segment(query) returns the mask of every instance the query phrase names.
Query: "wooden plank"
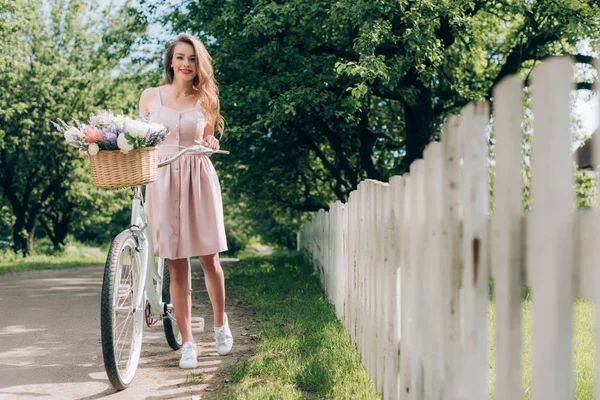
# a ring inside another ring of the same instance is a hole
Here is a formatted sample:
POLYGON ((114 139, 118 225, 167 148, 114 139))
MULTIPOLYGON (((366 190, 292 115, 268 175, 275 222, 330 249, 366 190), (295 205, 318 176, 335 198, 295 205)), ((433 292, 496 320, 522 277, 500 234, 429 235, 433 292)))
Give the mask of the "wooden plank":
POLYGON ((388 348, 387 337, 387 330, 389 314, 389 305, 386 298, 388 276, 385 258, 387 226, 386 217, 390 213, 386 209, 387 205, 385 199, 390 184, 376 181, 375 201, 376 227, 377 242, 376 247, 377 253, 376 257, 375 290, 375 311, 377 327, 377 335, 378 351, 379 357, 377 361, 377 374, 379 378, 379 392, 383 393, 385 390, 385 385, 386 367, 389 356, 387 353, 388 348))
POLYGON ((369 267, 370 263, 368 242, 369 238, 369 202, 368 183, 363 181, 361 184, 361 189, 360 193, 361 197, 361 216, 360 220, 361 230, 360 251, 361 263, 360 267, 361 303, 361 309, 359 325, 359 329, 362 343, 361 348, 361 354, 365 368, 371 377, 370 360, 368 351, 369 339, 369 322, 370 320, 368 298, 368 283, 369 267))
POLYGON ((358 224, 359 228, 358 233, 358 309, 356 325, 359 344, 358 347, 363 365, 367 367, 365 359, 365 351, 366 342, 364 332, 366 322, 365 281, 365 272, 367 263, 365 242, 366 240, 366 230, 364 229, 366 224, 366 184, 364 181, 358 184, 358 224))
POLYGON ((442 303, 442 298, 440 294, 442 286, 446 282, 442 280, 442 270, 447 268, 448 255, 444 251, 442 235, 443 227, 444 201, 443 194, 443 149, 441 143, 435 142, 430 145, 431 167, 431 179, 428 184, 433 188, 431 193, 433 197, 429 217, 432 222, 431 227, 432 258, 431 273, 431 293, 433 304, 432 323, 433 341, 432 346, 433 350, 432 369, 433 381, 432 396, 433 400, 442 400, 446 398, 444 393, 445 389, 444 363, 446 355, 443 350, 444 332, 439 325, 443 325, 446 303, 442 303))
POLYGON ((600 264, 600 248, 596 240, 600 234, 600 222, 598 219, 597 209, 577 209, 573 234, 574 236, 573 243, 575 247, 574 256, 574 264, 575 270, 573 275, 574 285, 574 296, 581 296, 592 300, 596 299, 598 291, 597 271, 600 264))
POLYGON ((376 385, 376 390, 381 393, 383 390, 383 363, 384 359, 381 335, 381 323, 383 318, 380 300, 381 289, 380 282, 380 278, 383 272, 382 233, 379 212, 380 214, 381 182, 373 180, 371 181, 372 199, 371 213, 372 217, 372 233, 371 237, 372 261, 372 273, 370 274, 371 286, 371 301, 372 329, 371 342, 373 347, 371 352, 373 357, 372 362, 376 385))
POLYGON ((424 184, 424 239, 421 245, 424 249, 423 260, 421 266, 423 277, 423 307, 422 311, 423 315, 423 369, 424 373, 423 377, 424 399, 433 399, 433 391, 435 376, 434 367, 434 361, 436 349, 434 347, 434 338, 436 321, 434 321, 435 303, 437 296, 433 289, 434 283, 435 244, 433 238, 436 223, 433 208, 435 193, 435 187, 431 184, 434 177, 433 166, 431 154, 432 144, 428 144, 423 153, 424 184))
POLYGON ((324 209, 319 209, 317 216, 317 231, 315 237, 315 246, 316 250, 314 259, 315 263, 321 283, 323 284, 324 280, 323 259, 325 248, 324 238, 324 234, 325 228, 324 228, 326 216, 324 209))
POLYGON ((356 234, 355 222, 356 220, 356 191, 352 191, 349 196, 348 200, 346 213, 347 235, 348 274, 347 287, 348 288, 345 300, 346 317, 345 322, 346 329, 349 333, 352 339, 354 344, 356 344, 355 327, 353 320, 355 314, 354 309, 355 290, 356 252, 357 247, 355 238, 356 234))
POLYGON ((411 320, 410 333, 411 359, 411 399, 424 399, 423 333, 424 321, 424 316, 422 311, 424 307, 423 288, 423 267, 425 231, 425 202, 424 161, 420 159, 414 161, 411 165, 411 224, 409 242, 409 259, 411 279, 411 320))
POLYGON ((487 360, 488 352, 487 323, 488 289, 489 269, 487 263, 487 220, 489 204, 488 185, 487 142, 487 128, 490 108, 486 102, 481 103, 472 103, 463 108, 461 115, 461 125, 464 139, 464 177, 463 202, 465 209, 463 227, 463 259, 464 263, 463 282, 465 313, 465 376, 466 398, 474 400, 488 399, 488 364, 487 360))
POLYGON ((444 336, 442 352, 446 355, 444 362, 444 376, 445 388, 444 399, 463 399, 464 391, 461 385, 464 359, 464 353, 461 342, 461 325, 462 315, 460 303, 461 299, 460 292, 463 268, 462 259, 461 221, 463 210, 461 161, 463 142, 462 138, 461 121, 459 116, 451 116, 442 128, 443 176, 442 198, 446 200, 443 212, 443 254, 447 255, 447 263, 441 270, 443 284, 440 293, 442 304, 446 306, 442 321, 444 328, 444 336))
POLYGON ((387 211, 384 217, 387 223, 386 228, 385 257, 386 283, 387 287, 385 297, 388 307, 387 348, 386 352, 388 356, 386 366, 386 373, 384 389, 384 399, 396 400, 400 398, 400 317, 401 297, 399 280, 400 276, 399 272, 401 267, 401 244, 402 238, 401 221, 401 214, 403 207, 403 182, 401 176, 394 176, 390 178, 390 186, 386 193, 384 209, 387 211))
POLYGON ((375 322, 374 291, 375 259, 375 242, 376 234, 374 226, 374 186, 371 180, 366 180, 366 199, 365 203, 366 211, 365 215, 366 219, 364 226, 366 233, 365 243, 366 257, 365 292, 365 307, 366 311, 365 322, 365 336, 366 364, 368 373, 374 383, 377 389, 379 385, 378 378, 376 372, 376 366, 377 356, 376 349, 377 345, 375 335, 375 322))
MULTIPOLYGON (((594 293, 595 307, 596 312, 595 319, 595 386, 595 398, 600 400, 600 291, 596 290, 594 293)), ((600 235, 600 211, 598 205, 594 209, 594 215, 595 227, 593 239, 594 237, 597 244, 597 239, 600 235)), ((600 165, 600 145, 593 145, 592 152, 593 165, 597 166, 600 165)), ((595 273, 593 279, 596 287, 600 286, 600 270, 597 263, 594 269, 595 273)), ((594 65, 598 74, 600 74, 600 60, 596 59, 594 65)), ((600 194, 600 179, 597 175, 596 182, 597 193, 600 194)), ((597 96, 597 109, 600 115, 600 96, 597 96)), ((600 85, 597 79, 596 81, 595 87, 597 94, 600 89, 600 85)), ((600 144, 597 136, 593 143, 600 144)), ((599 199, 600 195, 597 194, 596 201, 600 203, 599 199)), ((598 166, 593 169, 598 172, 598 166)), ((600 45, 597 49, 600 50, 600 45)))
POLYGON ((350 193, 349 203, 350 207, 349 212, 349 223, 351 226, 350 231, 352 235, 350 243, 350 250, 352 255, 351 260, 351 278, 349 296, 349 313, 350 313, 349 317, 351 336, 355 345, 358 350, 357 324, 358 304, 358 249, 359 249, 358 242, 359 228, 358 230, 359 213, 358 192, 356 190, 350 193))
POLYGON ((340 240, 341 264, 340 289, 338 296, 339 306, 339 318, 347 332, 346 321, 347 316, 346 311, 346 302, 348 291, 348 280, 350 267, 349 265, 348 256, 349 252, 347 238, 348 240, 348 227, 347 223, 348 205, 344 204, 341 209, 340 216, 340 221, 342 232, 340 240))
POLYGON ((331 212, 333 215, 333 227, 334 233, 332 246, 334 262, 334 272, 331 278, 332 282, 331 283, 333 294, 333 304, 334 302, 337 317, 341 320, 343 312, 342 309, 342 295, 344 279, 344 259, 343 254, 344 248, 343 244, 344 232, 344 228, 342 216, 344 206, 339 200, 334 203, 331 212))
POLYGON ((400 212, 401 225, 400 228, 401 235, 400 250, 401 263, 399 271, 400 277, 400 391, 403 399, 409 400, 414 398, 414 390, 412 390, 412 350, 411 346, 412 336, 412 311, 413 295, 412 291, 413 283, 413 277, 410 269, 411 265, 410 260, 410 236, 412 232, 411 226, 412 212, 411 208, 413 200, 413 178, 409 173, 405 173, 402 178, 403 188, 402 192, 403 196, 402 208, 400 212))
POLYGON ((574 210, 573 169, 571 154, 570 113, 570 92, 572 88, 572 62, 566 58, 552 58, 535 68, 533 75, 532 106, 534 117, 533 125, 531 193, 533 206, 528 241, 530 248, 528 260, 530 266, 533 302, 532 399, 537 400, 562 400, 573 397, 572 354, 573 317, 572 313, 572 234, 574 210))
POLYGON ((521 295, 522 291, 521 259, 523 234, 521 229, 522 209, 522 133, 523 105, 522 101, 523 81, 519 76, 511 76, 498 84, 494 90, 494 114, 496 149, 495 187, 494 192, 495 208, 492 225, 491 250, 491 260, 494 279, 496 318, 496 399, 521 399, 522 371, 521 363, 522 335, 521 295))

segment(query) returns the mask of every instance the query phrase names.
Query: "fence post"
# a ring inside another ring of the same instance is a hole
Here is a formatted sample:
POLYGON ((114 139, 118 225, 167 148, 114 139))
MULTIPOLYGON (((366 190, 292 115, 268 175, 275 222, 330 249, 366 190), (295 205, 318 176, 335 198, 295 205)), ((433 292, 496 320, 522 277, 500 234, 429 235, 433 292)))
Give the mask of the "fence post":
POLYGON ((358 294, 357 287, 357 265, 358 261, 357 257, 358 245, 357 237, 358 233, 357 225, 358 221, 358 215, 357 190, 350 193, 348 204, 347 218, 348 230, 348 238, 350 269, 348 285, 347 310, 348 328, 354 344, 358 348, 357 330, 356 325, 357 303, 358 294))
MULTIPOLYGON (((596 319, 595 322, 595 364, 595 398, 600 400, 600 291, 596 290, 594 294, 596 319)), ((595 144, 592 149, 592 159, 595 171, 598 171, 598 165, 600 165, 600 147, 598 137, 593 141, 595 144)), ((597 205, 594 210, 594 238, 598 237, 600 233, 600 213, 599 208, 597 205)), ((596 182, 597 196, 596 198, 597 204, 600 203, 600 179, 597 175, 596 182)), ((597 288, 600 283, 600 269, 596 268, 594 270, 596 273, 593 280, 597 288)), ((594 64, 596 69, 597 74, 600 74, 600 60, 597 58, 594 64)), ((600 112, 600 97, 597 97, 597 107, 600 112)), ((597 79, 596 84, 596 91, 600 90, 600 85, 597 79)))
POLYGON ((435 246, 433 238, 434 226, 435 222, 432 213, 432 206, 434 199, 434 187, 432 184, 433 174, 432 155, 431 157, 432 144, 428 144, 423 153, 424 209, 424 242, 421 244, 424 249, 423 258, 420 268, 422 269, 423 289, 423 330, 422 334, 423 338, 423 386, 425 399, 433 399, 434 362, 435 354, 434 341, 433 337, 435 333, 433 332, 435 299, 438 295, 433 293, 434 280, 435 246))
POLYGON ((430 193, 431 199, 428 203, 428 216, 430 231, 430 275, 426 278, 431 280, 430 288, 432 311, 430 315, 430 325, 432 332, 432 341, 431 345, 432 351, 431 363, 432 367, 432 399, 445 400, 444 392, 445 388, 444 365, 446 355, 443 351, 444 332, 439 326, 444 324, 444 305, 441 294, 443 284, 448 283, 442 280, 442 272, 447 269, 448 255, 445 251, 442 238, 444 206, 443 201, 443 154, 442 143, 434 142, 429 145, 428 155, 430 159, 428 163, 428 174, 430 178, 427 181, 430 187, 430 193))
POLYGON ((337 297, 337 304, 336 308, 340 321, 344 321, 346 317, 345 312, 345 302, 347 291, 347 278, 349 269, 347 259, 347 244, 346 240, 347 234, 347 221, 346 217, 348 205, 341 204, 338 217, 338 225, 340 230, 337 244, 338 248, 339 258, 338 262, 340 274, 337 279, 338 290, 337 297))
POLYGON ((572 77, 572 61, 567 58, 553 58, 536 67, 533 74, 532 103, 534 118, 533 124, 531 193, 533 205, 528 240, 532 290, 534 298, 533 306, 532 399, 548 400, 573 398, 572 356, 573 315, 572 308, 572 236, 574 216, 573 169, 571 154, 570 115, 570 92, 573 88, 572 77))
POLYGON ((465 306, 465 352, 466 358, 464 379, 467 388, 466 399, 479 400, 488 398, 488 337, 487 333, 488 281, 489 275, 487 245, 487 227, 489 203, 488 184, 488 164, 487 131, 489 114, 489 107, 486 102, 466 105, 460 115, 464 141, 464 176, 463 203, 466 210, 463 221, 463 258, 464 262, 463 283, 465 306))
POLYGON ((496 168, 494 193, 495 207, 492 223, 491 258, 494 283, 496 318, 496 399, 518 399, 522 397, 521 390, 522 380, 521 376, 522 324, 521 298, 522 294, 522 244, 523 234, 521 229, 522 209, 522 124, 523 106, 522 99, 523 81, 519 76, 511 76, 498 84, 494 90, 494 110, 496 150, 496 168))
POLYGON ((412 287, 414 283, 413 274, 411 270, 410 253, 411 249, 410 244, 412 207, 413 197, 413 178, 409 173, 405 173, 402 178, 404 199, 400 212, 401 226, 401 236, 403 240, 400 245, 400 255, 401 259, 400 276, 400 293, 401 297, 400 304, 400 383, 400 390, 405 399, 409 400, 414 398, 414 390, 410 391, 413 386, 412 371, 413 360, 411 344, 412 340, 412 324, 413 296, 412 287))
POLYGON ((358 186, 359 216, 358 226, 361 228, 358 231, 358 259, 359 257, 358 276, 359 292, 358 301, 359 311, 357 321, 357 331, 360 343, 359 347, 360 351, 361 359, 366 368, 368 373, 370 372, 366 357, 365 325, 368 323, 366 305, 366 289, 365 285, 366 265, 368 263, 366 243, 367 236, 365 227, 367 222, 366 215, 366 203, 367 199, 366 192, 366 182, 362 181, 358 186))
POLYGON ((389 184, 377 181, 373 181, 373 188, 374 192, 373 196, 374 228, 374 271, 373 275, 374 285, 374 291, 373 295, 374 303, 374 308, 373 312, 374 318, 375 338, 374 343, 376 347, 375 356, 376 354, 376 372, 378 384, 377 390, 385 395, 385 370, 388 358, 386 341, 387 335, 386 328, 388 324, 388 306, 385 296, 385 281, 389 279, 385 265, 386 223, 383 215, 387 213, 385 209, 385 197, 389 184))
POLYGON ((424 317, 422 311, 424 307, 423 288, 424 280, 423 269, 425 233, 424 162, 421 158, 411 163, 411 208, 412 214, 409 241, 410 270, 412 283, 410 289, 412 293, 411 316, 411 338, 410 342, 411 350, 411 399, 418 400, 424 398, 424 380, 423 339, 424 317))
POLYGON ((384 209, 388 212, 383 216, 387 224, 385 248, 386 293, 385 300, 388 305, 387 350, 388 357, 386 365, 386 384, 384 388, 384 399, 399 399, 401 395, 400 388, 400 300, 401 296, 399 282, 399 273, 401 266, 401 256, 400 249, 402 241, 401 230, 401 213, 403 205, 403 181, 401 176, 392 176, 390 180, 390 186, 386 192, 384 209))
POLYGON ((366 242, 367 265, 365 287, 366 285, 366 296, 365 300, 366 304, 367 316, 366 344, 368 371, 374 383, 375 387, 379 390, 380 385, 377 365, 379 361, 379 356, 376 332, 378 315, 376 315, 375 300, 375 287, 377 270, 376 268, 377 260, 376 256, 377 252, 377 247, 375 223, 375 194, 376 186, 373 180, 366 180, 366 187, 367 198, 366 205, 366 214, 367 220, 365 224, 367 233, 366 242))
POLYGON ((462 149, 463 143, 460 116, 451 116, 442 129, 443 163, 444 161, 442 198, 446 200, 446 205, 443 211, 443 253, 448 256, 446 265, 442 270, 443 282, 440 294, 445 306, 444 314, 442 319, 445 333, 444 345, 442 350, 446 355, 444 366, 445 388, 445 398, 451 400, 463 398, 464 394, 461 380, 464 361, 464 353, 461 340, 462 325, 461 286, 463 266, 462 261, 460 221, 463 213, 462 204, 462 190, 463 186, 460 163, 462 156, 462 149))

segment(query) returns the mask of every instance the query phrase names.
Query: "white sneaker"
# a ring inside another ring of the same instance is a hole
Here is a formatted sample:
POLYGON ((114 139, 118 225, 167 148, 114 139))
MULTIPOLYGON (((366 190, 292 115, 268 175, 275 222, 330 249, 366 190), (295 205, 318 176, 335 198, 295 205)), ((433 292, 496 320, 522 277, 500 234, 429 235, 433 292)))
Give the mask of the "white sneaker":
POLYGON ((197 353, 196 344, 190 341, 183 344, 182 349, 182 356, 179 364, 180 368, 188 369, 192 369, 196 368, 198 364, 197 357, 197 353))
POLYGON ((233 343, 233 338, 229 327, 227 315, 228 314, 224 314, 224 325, 219 327, 214 326, 214 336, 216 344, 216 349, 218 354, 222 356, 227 354, 231 351, 233 343))

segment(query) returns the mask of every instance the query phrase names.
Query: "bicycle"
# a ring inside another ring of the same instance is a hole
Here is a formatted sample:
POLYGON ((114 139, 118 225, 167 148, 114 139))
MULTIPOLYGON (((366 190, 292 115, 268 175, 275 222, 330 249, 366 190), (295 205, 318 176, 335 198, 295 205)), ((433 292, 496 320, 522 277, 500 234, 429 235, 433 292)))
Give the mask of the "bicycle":
MULTIPOLYGON (((144 321, 149 328, 162 318, 166 341, 174 351, 182 347, 182 338, 179 331, 173 307, 170 303, 170 273, 165 260, 154 256, 151 231, 143 208, 144 200, 141 186, 135 186, 133 196, 130 228, 123 231, 114 238, 109 250, 105 267, 101 295, 101 339, 105 370, 111 383, 115 389, 120 390, 127 388, 134 378, 140 358, 144 321)), ((229 154, 229 151, 209 149, 203 146, 192 146, 180 151, 169 159, 158 164, 159 168, 170 164, 186 154, 229 154)), ((188 278, 191 292, 191 270, 188 270, 188 278)), ((188 258, 188 269, 191 263, 188 258)))

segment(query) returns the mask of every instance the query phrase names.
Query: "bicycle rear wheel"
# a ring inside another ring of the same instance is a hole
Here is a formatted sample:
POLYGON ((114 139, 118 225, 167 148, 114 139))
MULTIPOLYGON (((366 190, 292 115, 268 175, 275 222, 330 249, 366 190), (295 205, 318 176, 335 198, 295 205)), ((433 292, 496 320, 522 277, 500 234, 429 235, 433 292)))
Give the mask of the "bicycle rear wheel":
POLYGON ((133 234, 128 230, 122 232, 113 240, 108 255, 104 273, 101 302, 101 334, 104 364, 110 382, 118 390, 123 390, 130 384, 134 377, 139 362, 143 332, 143 307, 134 304, 137 293, 140 288, 139 281, 140 277, 141 259, 133 234))
MULTIPOLYGON (((182 338, 177 322, 167 316, 163 316, 163 325, 166 339, 170 347, 174 350, 178 350, 182 345, 182 338)), ((163 276, 162 299, 165 304, 171 304, 170 287, 170 274, 166 259, 163 260, 164 265, 163 276)), ((175 316, 174 310, 172 310, 172 315, 175 316)))

